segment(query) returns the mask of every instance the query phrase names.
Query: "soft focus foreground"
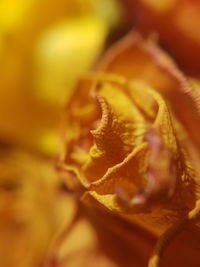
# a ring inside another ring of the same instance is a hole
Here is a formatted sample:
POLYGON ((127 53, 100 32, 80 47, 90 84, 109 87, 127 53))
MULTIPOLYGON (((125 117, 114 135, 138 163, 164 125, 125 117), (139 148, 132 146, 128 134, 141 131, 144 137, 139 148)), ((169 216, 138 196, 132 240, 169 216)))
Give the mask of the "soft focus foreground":
POLYGON ((64 223, 73 211, 70 198, 63 193, 57 175, 47 160, 42 157, 18 148, 14 148, 6 146, 2 147, 0 154, 1 160, 0 169, 1 167, 0 184, 0 219, 1 217, 0 228, 1 235, 0 242, 0 250, 1 266, 10 267, 14 266, 29 267, 42 266, 47 249, 55 232, 58 227, 63 227, 64 223), (68 204, 66 209, 66 202, 68 204))
POLYGON ((35 0, 3 0, 0 4, 0 67, 1 71, 0 88, 0 170, 0 266, 5 267, 118 267, 199 266, 200 233, 199 228, 200 201, 199 136, 200 129, 199 88, 199 43, 198 39, 199 9, 199 1, 179 0, 165 0, 161 2, 152 0, 119 1, 111 0, 61 0, 57 1, 35 0), (134 30, 117 42, 112 44, 132 26, 134 30))

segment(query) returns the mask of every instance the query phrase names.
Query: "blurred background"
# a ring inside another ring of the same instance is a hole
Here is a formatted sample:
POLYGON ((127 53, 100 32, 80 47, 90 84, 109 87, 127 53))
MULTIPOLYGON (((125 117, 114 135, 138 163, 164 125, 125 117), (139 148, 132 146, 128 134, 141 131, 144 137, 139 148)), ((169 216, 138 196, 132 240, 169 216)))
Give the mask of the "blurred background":
POLYGON ((122 10, 120 4, 115 0, 56 0, 1 0, 0 5, 0 69, 1 73, 0 86, 0 138, 9 142, 15 142, 27 145, 35 148, 39 147, 49 153, 55 149, 55 129, 57 129, 59 123, 60 111, 70 93, 74 83, 78 76, 90 69, 104 48, 108 36, 116 36, 110 33, 120 31, 120 21, 122 21, 122 10))
MULTIPOLYGON (((54 158, 59 149, 59 131, 60 123, 65 104, 72 91, 76 79, 82 74, 92 68, 100 55, 107 46, 121 36, 127 26, 123 22, 123 12, 120 3, 114 0, 0 0, 0 7, 0 267, 36 267, 43 266, 48 250, 56 235, 62 231, 70 221, 76 209, 76 205, 71 196, 67 194, 59 176, 55 170, 54 158)), ((79 232, 86 231, 87 237, 86 244, 91 237, 85 225, 79 232)), ((77 244, 77 237, 75 243, 75 248, 77 244)))

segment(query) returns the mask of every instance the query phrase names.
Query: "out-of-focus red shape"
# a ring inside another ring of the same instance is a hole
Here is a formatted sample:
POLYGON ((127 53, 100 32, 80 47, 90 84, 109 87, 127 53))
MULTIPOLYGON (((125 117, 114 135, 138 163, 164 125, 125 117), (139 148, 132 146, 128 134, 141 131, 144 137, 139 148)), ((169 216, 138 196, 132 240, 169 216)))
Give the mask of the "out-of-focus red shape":
POLYGON ((130 18, 136 27, 140 29, 143 33, 147 35, 157 31, 162 45, 170 52, 180 65, 187 73, 192 74, 199 75, 200 63, 200 0, 161 0, 163 1, 155 0, 123 0, 122 2, 124 3, 130 18))

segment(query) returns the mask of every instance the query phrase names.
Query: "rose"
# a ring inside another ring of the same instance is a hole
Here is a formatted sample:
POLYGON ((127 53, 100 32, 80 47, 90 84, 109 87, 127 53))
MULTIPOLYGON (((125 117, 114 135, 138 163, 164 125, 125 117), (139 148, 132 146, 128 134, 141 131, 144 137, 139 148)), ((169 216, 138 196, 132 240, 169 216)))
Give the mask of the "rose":
POLYGON ((197 93, 169 57, 165 54, 150 40, 143 40, 138 34, 131 34, 116 45, 106 54, 99 68, 107 73, 96 73, 87 75, 80 80, 74 93, 67 106, 67 111, 65 139, 65 147, 61 159, 61 165, 68 171, 66 179, 69 186, 78 191, 79 186, 78 181, 84 190, 84 194, 80 191, 83 201, 90 205, 97 205, 97 201, 112 211, 126 213, 121 216, 142 226, 158 235, 171 226, 158 243, 155 256, 150 264, 158 264, 160 256, 163 250, 166 238, 170 239, 178 229, 191 219, 196 219, 198 208, 187 216, 188 212, 193 209, 198 199, 198 180, 194 170, 195 162, 199 158, 192 144, 199 146, 198 135, 199 121, 198 104, 195 100, 197 93))

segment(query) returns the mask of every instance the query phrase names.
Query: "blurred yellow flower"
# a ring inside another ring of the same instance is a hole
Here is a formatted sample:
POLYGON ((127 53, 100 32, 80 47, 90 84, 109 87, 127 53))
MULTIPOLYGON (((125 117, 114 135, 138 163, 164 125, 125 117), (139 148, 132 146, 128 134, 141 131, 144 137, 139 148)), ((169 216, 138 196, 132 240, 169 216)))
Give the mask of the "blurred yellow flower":
POLYGON ((111 26, 117 23, 118 18, 116 13, 117 9, 114 1, 108 1, 112 3, 106 17, 102 16, 102 11, 99 11, 101 4, 97 5, 91 0, 78 0, 68 1, 60 0, 56 1, 38 0, 8 0, 3 0, 0 4, 0 68, 1 72, 0 89, 0 113, 4 115, 0 118, 0 137, 5 139, 24 144, 41 149, 46 149, 47 153, 55 151, 56 143, 56 136, 52 140, 52 144, 50 148, 46 147, 47 142, 45 140, 51 131, 51 136, 56 135, 55 131, 58 127, 60 120, 60 114, 63 102, 62 100, 67 97, 76 78, 85 71, 90 68, 101 51, 103 47, 104 41, 111 26))
POLYGON ((107 28, 105 22, 101 20, 96 16, 90 16, 84 16, 76 18, 66 19, 60 22, 46 32, 44 32, 37 42, 35 53, 36 69, 35 67, 36 75, 35 77, 37 94, 40 99, 52 103, 59 103, 63 104, 72 89, 77 77, 79 77, 83 72, 91 67, 101 50, 107 32, 107 28))

